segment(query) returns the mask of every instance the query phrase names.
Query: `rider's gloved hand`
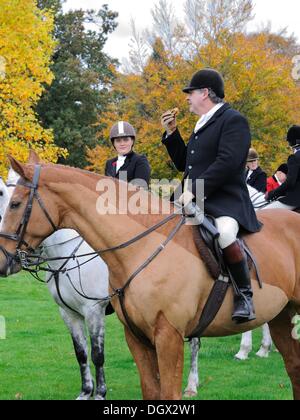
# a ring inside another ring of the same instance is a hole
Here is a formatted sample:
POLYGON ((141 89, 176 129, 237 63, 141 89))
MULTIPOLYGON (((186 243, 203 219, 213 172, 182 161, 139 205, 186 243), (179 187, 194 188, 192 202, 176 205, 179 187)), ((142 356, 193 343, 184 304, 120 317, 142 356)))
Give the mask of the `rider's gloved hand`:
POLYGON ((189 191, 185 191, 181 196, 178 201, 179 203, 180 204, 184 206, 184 207, 188 205, 193 201, 195 197, 194 194, 189 191))

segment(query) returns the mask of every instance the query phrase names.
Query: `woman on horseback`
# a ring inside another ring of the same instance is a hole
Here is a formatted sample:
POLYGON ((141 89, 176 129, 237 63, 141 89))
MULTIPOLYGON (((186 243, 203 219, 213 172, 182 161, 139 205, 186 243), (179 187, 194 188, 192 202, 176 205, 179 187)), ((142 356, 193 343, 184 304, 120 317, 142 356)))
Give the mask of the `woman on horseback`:
POLYGON ((149 186, 151 170, 147 157, 143 155, 136 154, 133 150, 136 138, 136 132, 132 125, 127 122, 121 121, 112 127, 110 134, 110 139, 119 156, 107 161, 104 175, 124 180, 146 188, 149 186))

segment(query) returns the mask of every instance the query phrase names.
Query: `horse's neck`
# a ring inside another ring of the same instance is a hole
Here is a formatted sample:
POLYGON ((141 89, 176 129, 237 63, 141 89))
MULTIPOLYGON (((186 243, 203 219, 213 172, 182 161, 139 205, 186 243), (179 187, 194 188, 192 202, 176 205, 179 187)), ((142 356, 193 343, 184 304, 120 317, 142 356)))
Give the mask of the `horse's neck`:
POLYGON ((64 229, 56 232, 44 241, 43 244, 46 246, 53 246, 60 243, 66 242, 78 237, 78 233, 75 231, 71 229, 64 229))
MULTIPOLYGON (((101 298, 108 295, 108 269, 104 262, 99 257, 90 262, 91 257, 81 257, 81 255, 93 252, 86 242, 85 243, 75 230, 65 229, 57 232, 43 242, 43 257, 50 258, 69 257, 69 259, 53 261, 48 262, 49 267, 53 270, 60 270, 62 266, 70 272, 66 273, 61 273, 59 277, 60 281, 58 286, 66 301, 71 303, 72 308, 83 314, 87 313, 84 309, 91 311, 91 301, 81 297, 76 290, 78 290, 94 298, 101 298), (72 258, 75 251, 77 258, 72 258)), ((55 297, 57 296, 57 287, 52 280, 47 284, 51 294, 55 297)), ((53 276, 49 273, 47 277, 53 280, 53 276)))
MULTIPOLYGON (((63 215, 62 219, 61 228, 66 228, 75 229, 87 242, 93 249, 98 250, 114 247, 123 243, 144 232, 148 228, 143 221, 143 217, 138 217, 125 214, 120 215, 102 214, 97 211, 97 200, 104 200, 96 191, 97 180, 92 177, 86 181, 87 176, 83 173, 82 179, 77 171, 72 177, 73 185, 68 184, 62 174, 61 178, 66 182, 48 182, 48 188, 54 192, 60 201, 59 206, 62 210, 63 215), (76 184, 74 185, 74 179, 76 179, 76 184)), ((128 248, 115 252, 104 254, 103 259, 109 267, 111 273, 117 277, 123 277, 132 272, 132 268, 141 263, 149 257, 149 249, 153 250, 160 245, 161 237, 157 238, 157 235, 153 234, 128 248)), ((155 224, 158 220, 162 220, 165 216, 146 216, 149 226, 155 224)))
MULTIPOLYGON (((57 232, 52 235, 43 242, 43 247, 44 245, 43 251, 44 255, 49 258, 55 258, 63 256, 67 256, 71 255, 78 245, 82 239, 76 231, 69 229, 65 229, 57 232)), ((59 263, 62 265, 62 262, 59 263)))
MULTIPOLYGON (((75 230, 69 229, 63 229, 56 232, 43 242, 43 255, 47 258, 71 257, 66 266, 67 268, 69 264, 73 267, 76 267, 77 263, 82 264, 91 259, 88 257, 80 257, 78 262, 73 260, 72 256, 75 252, 77 256, 93 253, 94 251, 75 230)), ((97 261, 94 260, 93 272, 96 270, 101 278, 98 278, 98 281, 101 281, 102 289, 108 287, 106 286, 107 280, 107 268, 102 260, 98 257, 97 261)), ((66 260, 49 261, 49 266, 54 270, 60 269, 63 264, 67 262, 66 260)), ((90 286, 93 286, 95 281, 93 274, 90 273, 87 280, 90 286)), ((84 265, 81 271, 92 267, 90 263, 89 266, 84 265)), ((71 277, 76 279, 78 273, 73 272, 71 277)))

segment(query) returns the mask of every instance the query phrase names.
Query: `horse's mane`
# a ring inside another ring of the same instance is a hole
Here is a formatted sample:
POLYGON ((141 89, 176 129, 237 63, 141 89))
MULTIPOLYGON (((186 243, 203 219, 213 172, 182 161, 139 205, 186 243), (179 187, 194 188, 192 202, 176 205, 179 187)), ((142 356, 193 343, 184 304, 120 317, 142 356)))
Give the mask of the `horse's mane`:
MULTIPOLYGON (((70 173, 70 177, 68 180, 71 184, 75 184, 79 183, 82 184, 82 182, 78 182, 80 177, 80 181, 82 181, 82 176, 86 176, 87 183, 84 183, 84 186, 95 191, 94 187, 95 183, 97 183, 101 180, 109 179, 111 181, 115 184, 117 188, 122 184, 128 184, 124 181, 120 180, 116 178, 109 177, 77 168, 57 164, 48 164, 42 164, 42 168, 47 169, 54 169, 55 173, 51 175, 51 182, 63 183, 67 182, 61 178, 58 172, 58 168, 64 172, 70 173), (74 171, 78 176, 78 178, 74 176, 74 171), (88 180, 93 182, 88 182, 88 180)), ((141 192, 141 188, 137 186, 130 185, 130 190, 128 190, 128 197, 131 198, 136 192, 141 192)), ((148 195, 149 198, 153 193, 142 189, 142 193, 148 195)), ((160 205, 166 199, 159 198, 160 205)), ((171 204, 171 211, 174 212, 174 206, 175 205, 171 204)), ((159 214, 158 217, 162 217, 159 214)), ((46 177, 47 180, 47 174, 46 177)))
MULTIPOLYGON (((57 183, 64 183, 69 182, 72 184, 80 184, 94 192, 95 192, 97 183, 102 179, 109 179, 114 182, 117 188, 124 182, 117 179, 108 177, 77 168, 74 168, 69 166, 49 164, 42 164, 42 168, 51 171, 51 175, 44 172, 45 181, 57 183), (61 172, 69 175, 67 179, 62 179, 61 172)), ((198 252, 193 241, 193 231, 191 226, 189 226, 184 228, 185 233, 183 236, 182 231, 177 234, 174 241, 197 256, 198 252)), ((151 227, 167 217, 167 215, 159 214, 133 215, 129 213, 128 216, 144 227, 147 228, 151 227)), ((162 234, 167 235, 175 226, 180 216, 158 230, 162 234)), ((129 198, 141 189, 138 187, 131 186, 127 196, 129 198)), ((144 190, 143 189, 142 194, 146 194, 150 200, 152 193, 144 190)), ((165 199, 159 198, 159 204, 160 210, 165 199)), ((174 213, 174 205, 170 204, 170 214, 174 213)))

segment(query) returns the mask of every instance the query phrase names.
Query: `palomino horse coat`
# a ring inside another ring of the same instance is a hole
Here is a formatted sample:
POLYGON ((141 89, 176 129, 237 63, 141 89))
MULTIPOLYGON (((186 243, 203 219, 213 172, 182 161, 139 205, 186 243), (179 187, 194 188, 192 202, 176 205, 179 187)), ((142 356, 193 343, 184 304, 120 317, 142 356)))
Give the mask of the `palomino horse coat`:
MULTIPOLYGON (((106 265, 100 257, 91 259, 90 257, 81 258, 75 262, 71 256, 78 247, 77 255, 87 254, 93 251, 74 230, 63 229, 55 233, 45 240, 41 245, 44 257, 54 259, 47 263, 52 270, 59 270, 63 264, 70 272, 60 272, 58 286, 52 273, 47 273, 45 279, 48 288, 54 300, 58 305, 62 317, 71 334, 76 355, 80 368, 82 388, 78 400, 86 400, 91 398, 94 390, 93 377, 88 359, 88 334, 91 341, 91 356, 96 372, 96 379, 95 400, 104 400, 106 393, 104 370, 104 350, 105 314, 108 301, 101 301, 101 298, 108 296, 108 270, 106 265), (69 261, 54 260, 62 256, 70 256, 69 261), (80 262, 81 267, 74 270, 80 262), (95 303, 95 298, 100 301, 95 303)), ((11 168, 8 175, 7 186, 0 176, 0 219, 1 221, 20 176, 11 168)), ((186 392, 186 396, 195 396, 199 385, 197 361, 199 353, 194 351, 195 347, 191 342, 192 356, 191 368, 186 392)), ((39 158, 31 149, 28 163, 35 164, 40 164, 39 158)), ((198 340, 196 339, 196 347, 198 347, 198 340)))
MULTIPOLYGON (((185 225, 166 248, 131 284, 126 293, 126 306, 130 318, 144 333, 153 344, 153 349, 144 346, 128 329, 117 296, 111 301, 119 318, 125 326, 126 339, 139 370, 144 399, 180 399, 182 395, 182 382, 184 338, 190 335, 196 326, 213 285, 213 281, 203 263, 194 244, 192 227, 185 225)), ((229 290, 220 312, 204 334, 208 337, 233 335, 258 327, 269 321, 273 339, 284 359, 288 373, 291 379, 295 398, 300 399, 300 343, 292 338, 292 317, 300 308, 300 255, 299 250, 300 216, 289 211, 271 210, 259 214, 264 226, 261 232, 245 238, 259 265, 264 287, 260 290, 253 272, 253 286, 257 320, 241 326, 233 323, 231 317, 233 306, 233 292, 229 290)), ((58 228, 71 228, 77 230, 93 249, 99 250, 114 247, 142 233, 148 227, 163 219, 163 215, 102 214, 98 211, 104 201, 108 201, 112 213, 116 209, 111 196, 99 191, 99 181, 109 181, 103 177, 76 169, 49 164, 43 165, 39 182, 39 194, 48 213, 58 228)), ((115 288, 121 288, 136 269, 141 266, 166 238, 179 220, 175 219, 166 226, 125 249, 103 254, 103 258, 109 267, 111 285, 115 288)), ((32 248, 36 248, 54 230, 39 205, 36 199, 24 239, 32 248)), ((16 188, 3 222, 2 231, 6 233, 15 233, 18 229, 28 200, 29 188, 20 185, 16 188)), ((7 255, 16 253, 16 243, 10 239, 0 238, 0 274, 4 276, 20 270, 18 262, 10 259, 7 255)), ((121 182, 109 180, 116 186, 115 196, 120 198, 120 205, 135 199, 134 195, 139 194, 141 206, 147 207, 150 196, 147 192, 134 192, 127 198, 121 198, 121 182)), ((12 167, 25 179, 32 181, 35 169, 34 165, 22 165, 11 158, 12 167)))

